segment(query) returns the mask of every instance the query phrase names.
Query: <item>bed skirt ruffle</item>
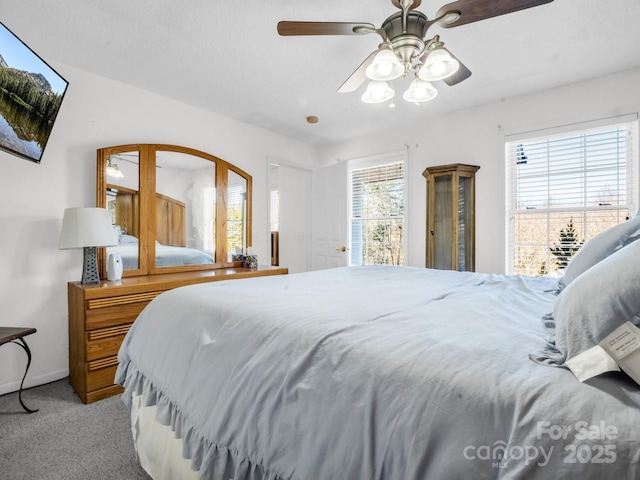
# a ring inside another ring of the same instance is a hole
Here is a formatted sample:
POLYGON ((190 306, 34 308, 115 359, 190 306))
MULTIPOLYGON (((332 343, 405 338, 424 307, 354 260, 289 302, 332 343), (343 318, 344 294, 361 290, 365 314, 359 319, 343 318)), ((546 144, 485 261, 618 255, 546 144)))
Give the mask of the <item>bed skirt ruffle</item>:
POLYGON ((114 381, 126 388, 121 398, 124 404, 131 410, 133 395, 141 396, 144 407, 155 406, 157 411, 156 419, 161 425, 169 426, 174 433, 176 438, 181 439, 183 447, 182 457, 191 461, 191 469, 198 472, 198 480, 284 480, 284 477, 267 469, 258 462, 248 458, 236 449, 226 445, 222 445, 204 437, 175 404, 157 387, 129 362, 120 361, 114 381))

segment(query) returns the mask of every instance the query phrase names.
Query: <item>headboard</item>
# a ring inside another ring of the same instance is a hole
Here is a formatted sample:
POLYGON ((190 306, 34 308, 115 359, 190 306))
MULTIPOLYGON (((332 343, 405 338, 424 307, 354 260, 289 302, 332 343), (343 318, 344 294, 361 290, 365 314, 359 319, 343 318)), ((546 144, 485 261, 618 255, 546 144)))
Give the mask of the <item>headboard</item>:
MULTIPOLYGON (((185 203, 162 194, 156 194, 156 240, 163 245, 178 246, 186 246, 185 221, 185 203)), ((139 238, 139 222, 137 218, 139 195, 137 191, 115 185, 107 184, 107 193, 114 201, 107 201, 107 208, 110 212, 113 224, 120 226, 122 232, 139 238)))
POLYGON ((182 202, 167 196, 160 194, 156 194, 156 240, 163 245, 179 246, 186 247, 185 210, 185 204, 182 202))

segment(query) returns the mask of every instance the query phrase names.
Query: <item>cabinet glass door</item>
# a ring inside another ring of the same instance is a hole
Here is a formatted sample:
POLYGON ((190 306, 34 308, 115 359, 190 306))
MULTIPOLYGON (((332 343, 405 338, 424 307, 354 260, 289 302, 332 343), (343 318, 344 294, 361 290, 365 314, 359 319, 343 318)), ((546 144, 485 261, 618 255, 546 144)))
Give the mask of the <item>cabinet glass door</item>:
POLYGON ((458 215, 457 248, 458 246, 457 271, 463 271, 470 270, 472 263, 472 245, 473 247, 472 234, 473 230, 472 225, 472 190, 470 177, 460 176, 458 188, 458 206, 457 204, 458 215))
POLYGON ((433 242, 434 248, 434 268, 439 269, 451 269, 452 261, 452 237, 453 217, 452 219, 453 180, 452 176, 448 175, 435 176, 434 183, 435 195, 434 216, 433 242))

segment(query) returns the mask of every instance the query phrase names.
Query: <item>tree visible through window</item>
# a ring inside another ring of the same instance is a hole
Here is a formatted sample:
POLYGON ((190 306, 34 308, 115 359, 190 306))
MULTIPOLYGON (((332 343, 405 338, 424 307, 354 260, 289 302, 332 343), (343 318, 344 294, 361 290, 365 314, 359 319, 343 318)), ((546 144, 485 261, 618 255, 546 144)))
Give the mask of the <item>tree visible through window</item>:
POLYGON ((561 271, 584 243, 606 229, 627 220, 637 210, 637 119, 560 134, 508 141, 506 147, 508 206, 507 231, 507 272, 517 274, 538 275, 561 271))
POLYGON ((228 189, 227 210, 227 248, 230 255, 238 249, 243 250, 246 227, 245 228, 246 214, 246 193, 244 185, 229 185, 228 189))
POLYGON ((351 265, 370 265, 379 264, 400 265, 404 264, 404 161, 389 164, 351 170, 350 178, 351 182, 351 265))

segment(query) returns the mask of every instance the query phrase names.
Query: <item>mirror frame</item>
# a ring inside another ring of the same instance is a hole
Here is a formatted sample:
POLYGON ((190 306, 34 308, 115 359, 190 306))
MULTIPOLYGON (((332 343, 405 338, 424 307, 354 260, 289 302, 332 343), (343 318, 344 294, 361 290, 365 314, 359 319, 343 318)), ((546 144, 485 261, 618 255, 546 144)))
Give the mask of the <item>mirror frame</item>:
MULTIPOLYGON (((139 153, 139 215, 140 223, 138 269, 123 270, 123 277, 194 271, 213 270, 222 268, 241 267, 241 262, 228 261, 227 236, 227 211, 228 177, 231 170, 246 180, 246 249, 252 246, 252 177, 248 173, 226 161, 208 153, 187 147, 167 144, 128 144, 97 149, 96 207, 107 208, 107 177, 106 173, 107 159, 112 155, 135 151, 139 153), (216 203, 216 216, 215 263, 161 267, 155 266, 156 218, 156 160, 157 152, 167 151, 196 156, 215 163, 216 203)), ((98 262, 101 278, 106 278, 106 248, 98 248, 98 262)))

